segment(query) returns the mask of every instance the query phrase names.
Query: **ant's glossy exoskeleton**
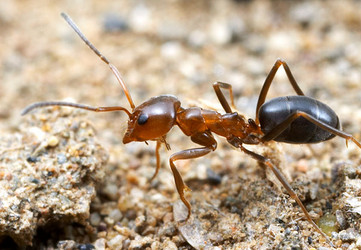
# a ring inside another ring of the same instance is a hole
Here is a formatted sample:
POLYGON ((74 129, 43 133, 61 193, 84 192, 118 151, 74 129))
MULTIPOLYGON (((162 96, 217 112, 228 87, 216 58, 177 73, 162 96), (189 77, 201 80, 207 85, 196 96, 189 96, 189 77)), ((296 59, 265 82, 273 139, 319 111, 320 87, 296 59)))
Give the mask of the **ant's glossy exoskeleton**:
POLYGON ((185 135, 190 137, 194 143, 201 145, 201 147, 188 149, 172 154, 169 161, 180 198, 188 209, 188 219, 191 213, 191 206, 184 196, 184 190, 188 189, 175 165, 175 161, 200 157, 205 155, 216 149, 217 143, 212 133, 226 138, 229 143, 271 169, 290 195, 298 204, 313 227, 327 239, 332 244, 327 237, 312 220, 308 212, 299 198, 278 168, 272 163, 270 159, 246 149, 242 144, 257 144, 273 140, 281 142, 300 144, 321 142, 339 136, 352 141, 361 149, 361 144, 351 135, 340 130, 340 123, 338 117, 332 109, 319 101, 304 95, 294 78, 286 62, 280 59, 276 61, 265 81, 258 99, 255 120, 250 119, 246 120, 244 116, 232 111, 230 106, 220 88, 229 90, 231 106, 234 107, 232 88, 230 84, 219 82, 212 84, 216 94, 226 114, 221 114, 212 110, 208 110, 197 107, 183 108, 180 102, 174 95, 163 95, 151 98, 140 105, 136 107, 126 86, 118 70, 90 42, 81 32, 74 22, 66 14, 62 13, 63 17, 81 38, 110 68, 119 82, 131 107, 131 112, 121 106, 107 107, 94 107, 75 103, 63 102, 41 102, 30 105, 22 113, 23 115, 36 108, 48 106, 68 106, 97 112, 124 111, 129 117, 127 130, 123 139, 124 144, 134 141, 143 141, 152 140, 156 141, 156 149, 157 167, 152 179, 156 176, 160 167, 159 150, 162 142, 169 148, 165 137, 172 127, 177 125, 185 135), (290 82, 297 95, 275 98, 267 102, 265 100, 270 86, 278 69, 282 64, 290 82))

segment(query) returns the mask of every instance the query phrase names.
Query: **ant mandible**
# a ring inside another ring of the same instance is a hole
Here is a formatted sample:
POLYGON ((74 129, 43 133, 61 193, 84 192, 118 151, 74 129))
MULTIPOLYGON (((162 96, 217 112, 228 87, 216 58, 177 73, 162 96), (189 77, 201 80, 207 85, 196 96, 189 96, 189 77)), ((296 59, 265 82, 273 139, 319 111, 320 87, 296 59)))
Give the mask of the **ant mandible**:
POLYGON ((221 114, 212 110, 208 110, 197 107, 183 108, 180 102, 174 95, 164 95, 153 97, 136 107, 126 86, 118 70, 82 33, 68 15, 62 13, 61 15, 86 44, 108 65, 116 77, 122 88, 131 107, 131 112, 122 106, 104 107, 94 107, 81 104, 66 102, 43 102, 35 103, 26 107, 22 113, 24 115, 36 108, 48 106, 68 106, 97 112, 124 111, 129 117, 127 130, 123 139, 124 144, 134 141, 145 142, 149 140, 156 141, 156 169, 152 179, 157 175, 160 167, 160 161, 159 150, 162 143, 169 147, 166 141, 166 135, 173 126, 177 125, 185 135, 190 137, 193 142, 202 147, 188 149, 172 154, 169 162, 180 198, 188 210, 187 221, 191 213, 191 206, 184 196, 184 190, 189 190, 176 167, 175 161, 201 157, 216 149, 217 143, 212 134, 213 133, 226 138, 229 143, 271 169, 293 199, 298 203, 309 222, 332 245, 328 238, 315 223, 299 198, 278 168, 267 158, 245 148, 242 144, 257 144, 273 140, 274 141, 298 144, 313 143, 325 141, 337 136, 353 141, 360 149, 361 144, 351 135, 340 130, 340 122, 334 111, 324 103, 304 95, 293 76, 286 62, 280 59, 276 61, 264 83, 259 96, 256 111, 256 119, 246 119, 243 115, 233 112, 220 88, 228 90, 232 107, 235 107, 233 97, 231 84, 217 82, 213 84, 214 90, 226 114, 221 114), (298 95, 275 98, 265 102, 268 91, 276 73, 281 65, 284 69, 293 88, 298 95))

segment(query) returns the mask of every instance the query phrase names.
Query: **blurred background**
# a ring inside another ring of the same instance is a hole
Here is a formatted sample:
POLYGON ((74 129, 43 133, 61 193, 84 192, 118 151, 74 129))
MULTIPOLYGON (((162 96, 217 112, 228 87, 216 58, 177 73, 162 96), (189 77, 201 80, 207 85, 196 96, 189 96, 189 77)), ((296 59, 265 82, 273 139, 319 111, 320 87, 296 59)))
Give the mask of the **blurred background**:
MULTIPOLYGON (((0 16, 1 36, 0 58, 1 62, 1 104, 0 109, 1 127, 7 129, 9 120, 14 125, 19 122, 19 111, 30 102, 71 98, 78 102, 94 105, 128 105, 120 88, 108 68, 89 50, 60 16, 61 11, 69 14, 85 34, 98 48, 121 72, 137 105, 152 96, 168 93, 178 96, 185 106, 194 101, 205 100, 217 105, 211 84, 217 80, 233 84, 238 110, 253 118, 258 94, 265 78, 276 59, 280 57, 287 61, 301 87, 307 95, 324 100, 331 106, 339 109, 358 110, 361 105, 353 100, 360 100, 359 84, 361 79, 360 15, 361 3, 357 1, 233 1, 229 0, 213 1, 179 1, 175 0, 157 1, 83 1, 8 1, 1 2, 0 16)), ((281 69, 278 75, 281 80, 272 86, 270 96, 294 94, 281 69)), ((110 115, 96 115, 98 121, 110 115)), ((350 120, 350 114, 346 114, 345 121, 350 120)))
MULTIPOLYGON (((107 1, 71 0, 60 1, 28 0, 5 0, 0 3, 0 133, 15 131, 22 120, 20 114, 22 109, 33 102, 65 99, 94 106, 129 106, 119 85, 109 69, 80 39, 60 16, 61 12, 68 13, 85 35, 120 71, 137 106, 151 97, 163 94, 173 94, 179 98, 184 108, 194 105, 222 111, 212 87, 213 82, 220 81, 232 83, 237 109, 248 117, 254 118, 257 99, 264 80, 277 58, 286 60, 304 93, 325 102, 334 109, 341 119, 344 130, 360 139, 361 108, 361 2, 348 0, 338 1, 294 1, 190 0, 107 1)), ((139 150, 154 150, 139 143, 122 146, 122 134, 126 126, 126 117, 120 113, 97 114, 89 112, 86 116, 98 131, 97 136, 110 152, 110 166, 116 167, 126 160, 131 161, 139 150)), ((281 68, 269 93, 269 97, 295 94, 281 68)), ((168 139, 173 151, 163 156, 164 161, 169 154, 192 146, 177 128, 168 139)), ((330 151, 331 157, 348 159, 350 155, 342 139, 336 139, 337 150, 330 151)), ((244 158, 243 154, 237 152, 233 155, 236 166, 244 158)), ((297 155, 300 146, 293 146, 285 150, 297 155)), ((313 147, 316 152, 325 153, 324 144, 313 147)), ((148 176, 154 172, 150 166, 148 176)), ((220 150, 220 157, 227 153, 220 150)))

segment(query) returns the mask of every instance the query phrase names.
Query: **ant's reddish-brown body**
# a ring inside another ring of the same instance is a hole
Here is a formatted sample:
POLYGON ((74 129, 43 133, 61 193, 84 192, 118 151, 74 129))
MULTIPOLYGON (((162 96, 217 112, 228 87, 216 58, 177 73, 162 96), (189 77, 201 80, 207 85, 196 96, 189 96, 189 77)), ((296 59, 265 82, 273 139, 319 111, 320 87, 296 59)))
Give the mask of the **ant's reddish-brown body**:
POLYGON ((36 108, 47 106, 68 106, 97 112, 124 111, 129 117, 127 130, 123 139, 124 144, 134 141, 142 141, 153 140, 157 142, 156 147, 157 167, 152 179, 156 176, 160 167, 159 149, 163 142, 169 148, 165 137, 172 127, 177 125, 186 136, 190 136, 191 140, 202 147, 183 150, 173 154, 169 160, 170 166, 173 173, 177 190, 181 199, 188 209, 188 219, 191 213, 191 206, 184 196, 184 190, 188 189, 176 167, 175 161, 200 157, 205 155, 216 149, 217 143, 213 136, 213 133, 226 138, 229 143, 271 169, 293 199, 298 203, 308 220, 320 234, 328 238, 313 221, 303 204, 285 178, 271 160, 245 148, 242 144, 258 144, 272 140, 290 143, 312 143, 321 142, 332 138, 337 135, 347 140, 351 140, 361 149, 361 144, 352 136, 340 130, 339 119, 332 109, 317 100, 305 96, 295 80, 286 62, 278 59, 268 75, 260 93, 257 105, 255 120, 250 119, 246 120, 245 117, 232 110, 220 88, 229 90, 231 106, 234 107, 232 88, 230 84, 219 82, 212 84, 215 92, 226 114, 221 114, 212 110, 203 109, 198 107, 186 108, 181 107, 181 103, 175 96, 165 95, 154 97, 136 107, 127 88, 118 71, 90 42, 81 32, 72 20, 66 14, 62 13, 63 17, 82 39, 111 69, 121 85, 131 107, 131 112, 121 106, 107 107, 98 107, 66 102, 45 102, 35 103, 29 106, 23 111, 23 115, 36 108), (265 101, 269 88, 277 71, 282 64, 297 96, 289 96, 272 99, 268 102, 265 101))

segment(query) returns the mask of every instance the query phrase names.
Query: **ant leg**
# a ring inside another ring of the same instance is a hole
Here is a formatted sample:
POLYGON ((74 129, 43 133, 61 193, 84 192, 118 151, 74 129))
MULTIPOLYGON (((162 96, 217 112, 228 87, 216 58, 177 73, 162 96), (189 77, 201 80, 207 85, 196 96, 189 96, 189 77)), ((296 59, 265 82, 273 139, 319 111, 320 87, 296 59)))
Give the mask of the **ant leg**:
POLYGON ((239 145, 239 148, 245 153, 249 155, 256 160, 262 164, 263 164, 270 168, 277 178, 281 183, 291 197, 293 199, 294 199, 301 208, 308 222, 312 224, 312 225, 316 230, 318 232, 326 239, 331 246, 333 246, 332 242, 330 240, 326 234, 322 232, 322 231, 312 219, 302 202, 294 191, 291 186, 286 179, 282 174, 278 168, 272 163, 270 159, 267 158, 248 150, 241 145, 239 145))
POLYGON ((191 159, 201 157, 215 150, 217 144, 214 138, 211 134, 207 132, 199 133, 191 136, 191 140, 196 143, 205 146, 200 148, 194 148, 185 150, 175 153, 170 157, 169 161, 171 169, 173 173, 176 186, 180 198, 188 210, 188 214, 185 220, 186 222, 190 218, 191 212, 191 205, 184 196, 184 190, 190 190, 185 184, 181 176, 174 163, 175 161, 180 160, 191 159))
POLYGON ((306 113, 301 111, 297 111, 286 118, 283 122, 279 124, 269 132, 263 136, 261 140, 264 141, 268 141, 272 140, 282 133, 285 129, 287 129, 292 122, 299 117, 302 117, 306 119, 321 128, 329 132, 334 135, 339 136, 345 139, 346 139, 346 143, 350 140, 354 142, 359 148, 361 148, 361 144, 351 135, 345 132, 335 128, 325 123, 318 120, 312 116, 306 113))
POLYGON ((233 96, 232 85, 231 85, 227 83, 220 82, 216 81, 218 82, 213 83, 213 87, 218 99, 226 113, 232 113, 232 111, 225 97, 220 88, 228 89, 229 91, 231 103, 231 105, 233 109, 237 109, 235 107, 233 96))
POLYGON ((167 150, 169 150, 171 149, 169 144, 168 144, 166 140, 166 136, 164 134, 164 136, 158 139, 157 141, 155 153, 156 153, 156 170, 152 177, 151 177, 150 181, 152 181, 157 175, 161 166, 160 154, 159 153, 160 147, 162 143, 164 143, 166 147, 167 150))
POLYGON ((150 181, 154 181, 153 180, 157 175, 159 171, 161 164, 159 151, 160 149, 160 145, 161 147, 162 142, 158 140, 156 144, 156 151, 155 149, 156 157, 156 170, 152 177, 151 177, 150 181))
POLYGON ((135 106, 128 89, 127 88, 124 81, 123 80, 120 73, 116 67, 112 64, 110 62, 85 36, 80 30, 79 28, 74 22, 67 14, 63 13, 61 13, 61 15, 65 20, 78 35, 93 52, 104 62, 108 65, 117 79, 123 90, 131 107, 132 111, 134 110, 135 106))
POLYGON ((104 112, 119 111, 125 111, 130 118, 130 112, 126 109, 122 107, 118 106, 108 107, 94 107, 87 105, 74 103, 68 102, 62 102, 58 101, 60 102, 42 102, 34 103, 28 106, 22 111, 21 115, 25 115, 34 109, 42 107, 53 106, 66 106, 71 107, 88 110, 96 112, 104 112))
POLYGON ((267 94, 271 84, 272 83, 276 73, 281 65, 282 65, 293 88, 298 95, 304 95, 304 94, 298 85, 289 67, 285 61, 281 59, 277 59, 274 65, 266 78, 260 93, 257 104, 256 113, 255 120, 256 118, 256 123, 259 124, 258 116, 259 110, 262 105, 265 101, 267 94))

